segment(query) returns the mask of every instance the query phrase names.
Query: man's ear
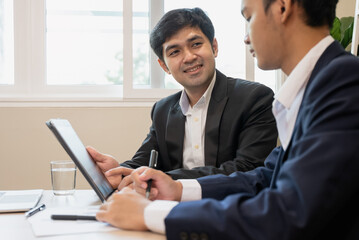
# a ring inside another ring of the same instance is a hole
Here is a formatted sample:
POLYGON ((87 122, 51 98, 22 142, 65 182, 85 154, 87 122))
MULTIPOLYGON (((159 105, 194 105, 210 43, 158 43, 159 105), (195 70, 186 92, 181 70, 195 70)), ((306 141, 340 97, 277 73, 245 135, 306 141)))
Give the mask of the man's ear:
POLYGON ((283 23, 287 22, 291 15, 293 10, 293 7, 292 0, 281 0, 279 1, 280 3, 281 18, 281 22, 283 23))
POLYGON ((163 61, 160 59, 158 59, 158 62, 161 67, 166 73, 170 75, 171 73, 164 61, 163 61))
POLYGON ((217 57, 218 53, 218 43, 216 39, 217 38, 214 38, 212 43, 212 47, 214 55, 214 57, 217 57))

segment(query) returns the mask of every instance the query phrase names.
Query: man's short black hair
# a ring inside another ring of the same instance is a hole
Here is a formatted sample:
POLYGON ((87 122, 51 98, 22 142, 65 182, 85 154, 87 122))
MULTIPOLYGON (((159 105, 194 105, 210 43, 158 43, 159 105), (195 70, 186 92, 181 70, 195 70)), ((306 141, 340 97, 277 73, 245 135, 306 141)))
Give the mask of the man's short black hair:
MULTIPOLYGON (((307 25, 314 27, 322 26, 327 25, 331 28, 336 14, 336 6, 339 0, 291 0, 293 3, 297 3, 304 10, 305 16, 305 21, 307 25)), ((262 0, 264 5, 266 13, 271 4, 277 0, 262 0)))
POLYGON ((186 27, 197 27, 203 32, 212 45, 214 37, 214 28, 212 22, 202 9, 198 8, 188 9, 190 8, 183 8, 181 9, 177 9, 167 12, 159 21, 152 31, 150 35, 150 43, 151 47, 157 56, 164 62, 163 53, 163 43, 167 41, 171 37, 175 34, 182 29, 186 27))

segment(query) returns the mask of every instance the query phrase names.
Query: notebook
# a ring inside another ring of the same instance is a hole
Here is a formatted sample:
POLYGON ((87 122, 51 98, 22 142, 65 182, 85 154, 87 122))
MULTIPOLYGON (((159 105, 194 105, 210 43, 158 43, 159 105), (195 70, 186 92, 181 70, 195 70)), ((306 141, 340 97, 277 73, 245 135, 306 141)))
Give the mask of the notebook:
POLYGON ((36 206, 40 199, 43 193, 43 189, 36 189, 34 190, 12 190, 8 191, 8 190, 4 191, 0 190, 0 212, 23 212, 27 211, 36 206))

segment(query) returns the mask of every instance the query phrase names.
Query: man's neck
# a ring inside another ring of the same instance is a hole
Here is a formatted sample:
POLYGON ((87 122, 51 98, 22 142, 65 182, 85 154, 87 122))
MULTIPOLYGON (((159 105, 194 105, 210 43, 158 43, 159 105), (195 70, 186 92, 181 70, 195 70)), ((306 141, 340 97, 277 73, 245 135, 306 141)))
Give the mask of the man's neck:
POLYGON ((214 74, 211 80, 212 81, 207 82, 207 84, 200 87, 198 86, 191 88, 185 88, 185 91, 187 95, 189 102, 190 106, 192 107, 199 101, 209 88, 214 80, 216 76, 216 74, 214 74))
POLYGON ((281 68, 286 75, 289 75, 295 67, 313 47, 317 44, 324 38, 330 34, 327 26, 313 28, 307 26, 300 29, 297 29, 295 34, 292 34, 288 41, 287 48, 287 58, 283 62, 281 68))
POLYGON ((187 94, 190 106, 193 107, 200 99, 204 94, 206 91, 208 87, 207 85, 207 88, 201 91, 190 91, 187 89, 185 89, 186 93, 187 94))

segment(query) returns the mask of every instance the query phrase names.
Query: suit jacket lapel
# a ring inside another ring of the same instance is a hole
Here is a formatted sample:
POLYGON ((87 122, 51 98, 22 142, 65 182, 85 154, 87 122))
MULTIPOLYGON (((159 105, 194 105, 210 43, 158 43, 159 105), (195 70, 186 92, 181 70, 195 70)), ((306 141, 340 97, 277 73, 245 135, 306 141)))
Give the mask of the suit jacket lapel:
POLYGON ((205 165, 207 166, 209 165, 216 166, 217 157, 219 141, 219 129, 223 112, 226 105, 228 99, 227 94, 227 78, 221 73, 217 69, 216 74, 216 82, 212 92, 211 99, 208 108, 206 123, 205 130, 205 165))
MULTIPOLYGON (((335 41, 333 43, 328 46, 328 47, 323 53, 318 60, 316 64, 308 81, 303 97, 301 105, 298 112, 297 117, 291 139, 286 151, 287 153, 290 149, 293 141, 295 142, 295 140, 301 137, 302 133, 303 130, 301 124, 302 126, 303 120, 300 119, 306 116, 302 112, 303 106, 310 104, 307 96, 308 92, 308 91, 311 87, 311 85, 320 71, 326 66, 335 58, 339 55, 346 53, 339 43, 335 41)), ((282 161, 284 163, 287 159, 288 153, 286 156, 282 161)))
POLYGON ((276 182, 282 165, 288 158, 289 153, 293 144, 295 144, 296 139, 300 138, 302 134, 302 128, 301 126, 302 122, 301 118, 304 116, 301 110, 306 103, 307 99, 306 95, 310 86, 317 75, 321 71, 323 67, 327 65, 336 57, 341 54, 345 53, 341 47, 338 42, 333 42, 323 53, 321 57, 318 60, 316 64, 308 81, 300 108, 299 109, 297 117, 291 139, 287 148, 285 152, 282 147, 272 177, 270 188, 276 188, 276 182))
POLYGON ((166 130, 165 141, 167 145, 169 159, 171 163, 171 167, 174 169, 183 167, 183 146, 185 127, 185 117, 182 112, 178 101, 170 110, 168 115, 167 122, 166 130))

